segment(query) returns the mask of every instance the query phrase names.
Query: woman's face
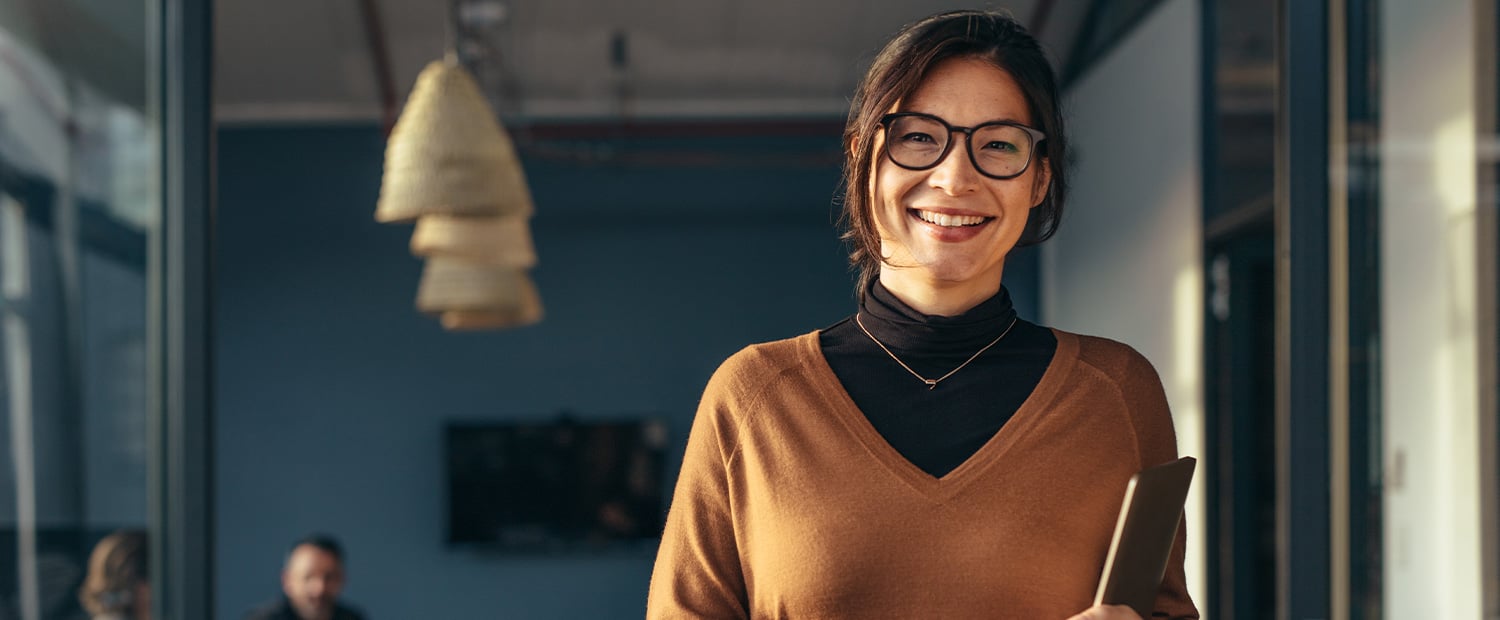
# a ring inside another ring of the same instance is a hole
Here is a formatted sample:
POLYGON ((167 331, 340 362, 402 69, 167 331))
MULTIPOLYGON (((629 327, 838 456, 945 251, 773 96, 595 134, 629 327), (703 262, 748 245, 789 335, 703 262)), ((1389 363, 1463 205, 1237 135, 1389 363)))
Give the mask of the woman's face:
MULTIPOLYGON (((1026 225, 1029 211, 1046 197, 1047 168, 1045 159, 1035 155, 1024 173, 1011 179, 995 179, 983 175, 971 164, 963 133, 954 132, 950 139, 955 142, 938 165, 926 170, 911 170, 895 165, 883 152, 885 140, 894 139, 883 130, 877 135, 872 208, 886 263, 881 266, 881 279, 889 288, 895 280, 940 288, 999 288, 1005 255, 1015 246, 1026 225)), ((925 113, 939 117, 954 127, 973 127, 990 121, 1011 121, 1034 127, 1022 90, 1008 72, 986 61, 972 58, 950 58, 935 65, 917 89, 893 111, 925 113)))

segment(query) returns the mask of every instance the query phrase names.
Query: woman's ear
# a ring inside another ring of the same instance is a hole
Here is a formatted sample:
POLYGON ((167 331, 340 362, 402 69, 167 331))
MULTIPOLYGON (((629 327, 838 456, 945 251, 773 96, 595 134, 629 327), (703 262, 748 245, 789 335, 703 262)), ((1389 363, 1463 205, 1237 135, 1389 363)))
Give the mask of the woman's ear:
POLYGON ((1050 162, 1049 158, 1043 157, 1036 163, 1038 166, 1032 191, 1032 208, 1040 206, 1046 199, 1049 193, 1051 179, 1050 162))

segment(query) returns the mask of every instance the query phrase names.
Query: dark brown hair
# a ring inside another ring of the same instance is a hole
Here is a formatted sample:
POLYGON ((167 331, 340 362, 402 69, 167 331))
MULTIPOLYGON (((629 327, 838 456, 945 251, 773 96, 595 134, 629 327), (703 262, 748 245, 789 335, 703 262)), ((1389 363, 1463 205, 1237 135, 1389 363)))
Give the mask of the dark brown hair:
POLYGON ((97 615, 127 611, 135 604, 136 586, 148 582, 148 560, 147 537, 145 531, 136 529, 119 530, 103 538, 95 547, 90 556, 87 575, 78 593, 81 605, 91 614, 97 615))
POLYGON ((302 546, 310 546, 331 555, 342 565, 344 561, 344 551, 337 539, 330 535, 321 533, 312 533, 294 542, 288 550, 287 555, 287 562, 289 563, 292 555, 302 546))
POLYGON ((844 134, 843 239, 851 245, 850 262, 861 269, 861 293, 878 272, 881 262, 880 241, 872 213, 870 186, 874 157, 874 138, 882 116, 917 89, 933 66, 948 58, 965 57, 985 60, 1008 72, 1021 88, 1034 126, 1047 136, 1036 148, 1050 170, 1050 181, 1043 202, 1032 211, 1016 248, 1041 243, 1056 233, 1062 214, 1067 184, 1067 143, 1054 72, 1037 40, 1007 13, 966 10, 936 14, 906 26, 880 51, 854 94, 844 134))

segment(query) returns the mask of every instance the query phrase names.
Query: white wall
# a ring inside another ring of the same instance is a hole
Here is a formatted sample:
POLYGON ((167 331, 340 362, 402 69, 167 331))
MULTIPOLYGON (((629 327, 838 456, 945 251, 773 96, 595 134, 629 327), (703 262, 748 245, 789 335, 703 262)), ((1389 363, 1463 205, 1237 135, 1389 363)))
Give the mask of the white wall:
MULTIPOLYGON (((1203 456, 1202 315, 1199 46, 1199 4, 1193 0, 1166 0, 1108 56, 1069 90, 1071 131, 1078 159, 1067 214, 1057 237, 1043 246, 1043 297, 1045 322, 1062 329, 1107 337, 1131 344, 1153 362, 1163 380, 1176 424, 1180 453, 1203 456)), ((1190 592, 1201 606, 1205 602, 1204 479, 1200 468, 1187 509, 1188 540, 1187 573, 1190 592)))
POLYGON ((1382 307, 1385 499, 1385 610, 1388 618, 1479 618, 1481 611, 1477 373, 1475 209, 1475 49, 1472 0, 1435 0, 1420 3, 1386 0, 1381 3, 1382 109, 1382 307))

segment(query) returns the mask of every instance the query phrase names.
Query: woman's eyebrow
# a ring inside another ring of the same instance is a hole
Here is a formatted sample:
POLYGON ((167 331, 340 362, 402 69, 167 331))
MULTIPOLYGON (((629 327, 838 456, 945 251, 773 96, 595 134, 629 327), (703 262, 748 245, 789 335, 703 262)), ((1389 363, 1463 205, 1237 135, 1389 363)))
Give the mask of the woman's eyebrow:
POLYGON ((1004 117, 985 121, 978 124, 1001 123, 1009 123, 1021 125, 1027 125, 1029 124, 1017 118, 1007 117, 1004 117))
POLYGON ((976 127, 982 125, 994 123, 1010 123, 1019 125, 1030 126, 1030 124, 1017 118, 1006 116, 984 120, 970 125, 961 125, 952 123, 952 121, 945 117, 934 113, 918 109, 902 109, 898 108, 896 113, 919 113, 934 117, 944 121, 956 127, 976 127))

